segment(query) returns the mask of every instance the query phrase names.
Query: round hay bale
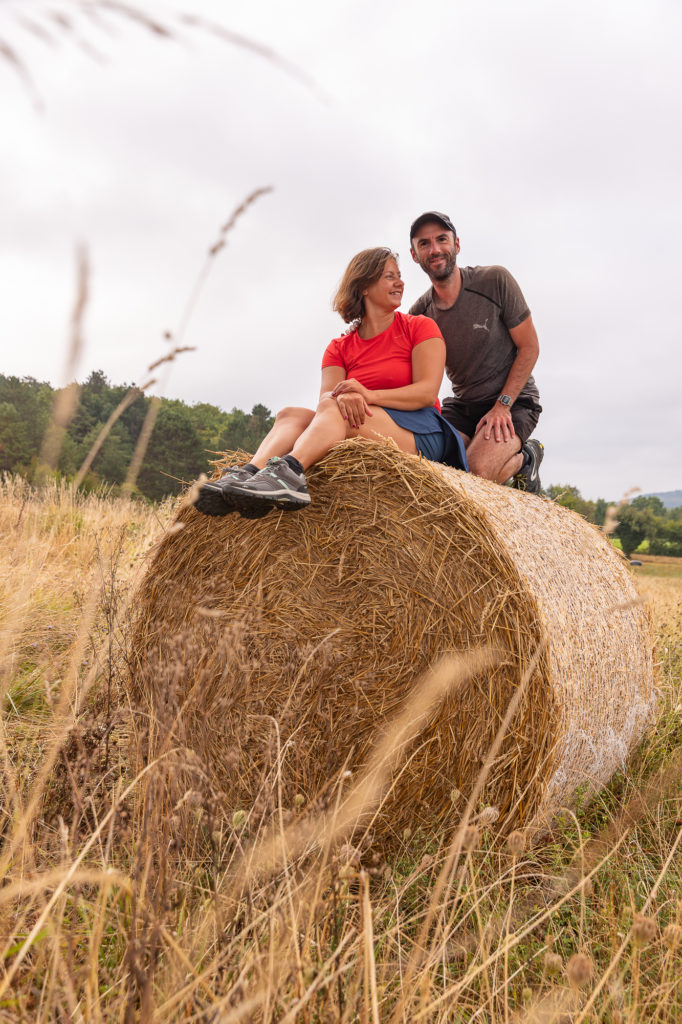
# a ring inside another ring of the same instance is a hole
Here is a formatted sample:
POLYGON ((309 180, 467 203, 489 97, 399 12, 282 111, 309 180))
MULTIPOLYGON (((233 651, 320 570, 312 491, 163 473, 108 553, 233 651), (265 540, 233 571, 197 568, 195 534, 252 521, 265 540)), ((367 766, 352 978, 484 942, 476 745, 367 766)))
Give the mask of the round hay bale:
POLYGON ((444 652, 465 652, 489 643, 495 650, 493 665, 444 699, 394 771, 393 784, 373 825, 386 838, 420 827, 431 830, 456 824, 512 698, 526 672, 525 690, 486 780, 482 800, 499 808, 502 828, 536 824, 571 797, 578 783, 604 784, 642 735, 655 702, 651 625, 627 569, 600 533, 576 514, 545 500, 403 454, 390 444, 350 441, 338 446, 307 475, 314 504, 299 514, 273 511, 265 519, 207 518, 187 504, 159 545, 140 593, 133 645, 135 688, 155 716, 172 710, 174 741, 184 743, 199 755, 234 808, 268 805, 276 782, 286 806, 317 800, 347 768, 356 773, 368 760, 385 727, 403 706, 426 669, 444 652))

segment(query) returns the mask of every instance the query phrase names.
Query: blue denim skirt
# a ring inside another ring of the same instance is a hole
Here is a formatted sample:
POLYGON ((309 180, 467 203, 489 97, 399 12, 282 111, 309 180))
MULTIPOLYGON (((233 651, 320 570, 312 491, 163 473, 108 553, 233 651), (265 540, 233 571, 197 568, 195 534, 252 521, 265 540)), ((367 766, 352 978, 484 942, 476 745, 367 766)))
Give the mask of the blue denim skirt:
POLYGON ((468 472, 468 465, 464 443, 458 431, 432 406, 420 409, 407 411, 384 408, 386 412, 398 426, 408 430, 413 434, 418 452, 431 461, 440 462, 468 472))

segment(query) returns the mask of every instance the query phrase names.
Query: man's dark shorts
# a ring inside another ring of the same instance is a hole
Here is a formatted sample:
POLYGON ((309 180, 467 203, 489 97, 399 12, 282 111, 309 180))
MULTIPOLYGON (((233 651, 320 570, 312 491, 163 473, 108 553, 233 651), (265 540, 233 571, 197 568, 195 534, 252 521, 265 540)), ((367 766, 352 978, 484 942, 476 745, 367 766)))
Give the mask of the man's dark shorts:
MULTIPOLYGON (((441 413, 445 419, 461 433, 473 440, 477 424, 491 409, 494 403, 489 401, 466 404, 452 397, 443 400, 441 413)), ((515 433, 520 438, 522 445, 530 437, 538 421, 542 408, 539 404, 528 403, 523 399, 519 399, 512 405, 511 412, 515 433)))

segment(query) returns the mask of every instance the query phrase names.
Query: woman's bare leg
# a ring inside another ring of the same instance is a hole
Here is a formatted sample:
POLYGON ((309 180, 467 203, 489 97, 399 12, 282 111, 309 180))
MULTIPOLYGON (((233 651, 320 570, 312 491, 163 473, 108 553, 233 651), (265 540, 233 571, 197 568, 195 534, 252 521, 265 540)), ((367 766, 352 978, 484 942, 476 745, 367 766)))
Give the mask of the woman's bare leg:
POLYGON ((399 426, 382 407, 372 406, 373 417, 367 417, 364 424, 358 429, 350 428, 347 436, 352 437, 360 436, 370 440, 380 441, 387 437, 395 441, 400 449, 407 453, 416 454, 417 450, 413 433, 406 429, 399 426))
POLYGON ((326 398, 321 400, 317 407, 314 417, 307 428, 297 439, 290 452, 301 464, 305 470, 318 461, 335 445, 347 437, 347 423, 342 416, 335 400, 331 398, 326 398))
POLYGON ((359 436, 378 441, 383 437, 389 437, 395 440, 401 450, 413 454, 417 453, 413 433, 398 426, 381 407, 371 406, 372 416, 368 416, 361 427, 352 429, 343 418, 334 399, 323 399, 307 429, 299 436, 290 452, 302 464, 305 470, 318 461, 336 444, 345 439, 359 436))
POLYGON ((274 425, 261 443, 250 463, 261 469, 271 457, 282 456, 291 452, 297 440, 311 423, 315 415, 314 411, 306 408, 298 407, 286 407, 277 413, 274 425))

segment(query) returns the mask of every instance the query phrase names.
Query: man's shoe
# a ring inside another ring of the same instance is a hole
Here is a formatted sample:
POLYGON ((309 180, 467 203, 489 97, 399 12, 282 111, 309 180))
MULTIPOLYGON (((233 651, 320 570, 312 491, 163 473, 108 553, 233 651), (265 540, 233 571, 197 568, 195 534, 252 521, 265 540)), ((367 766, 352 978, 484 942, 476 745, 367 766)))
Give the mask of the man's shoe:
POLYGON ((544 456, 544 447, 538 440, 531 438, 521 447, 521 453, 527 456, 521 469, 513 478, 512 486, 517 489, 522 490, 528 493, 537 494, 541 493, 541 484, 539 474, 539 468, 544 456))
POLYGON ((229 482, 227 486, 232 500, 242 516, 249 517, 255 511, 265 514, 270 508, 275 507, 285 510, 297 510, 310 504, 311 500, 306 484, 305 475, 294 470, 284 458, 274 457, 269 460, 264 468, 245 482, 229 482))
MULTIPOLYGON (((242 483, 252 479, 255 474, 236 466, 229 468, 219 480, 210 481, 203 484, 199 491, 199 494, 194 504, 199 511, 208 516, 223 516, 231 512, 236 511, 237 507, 233 500, 229 487, 232 483, 242 483)), ((257 518, 268 513, 266 509, 255 509, 252 518, 257 518)))

